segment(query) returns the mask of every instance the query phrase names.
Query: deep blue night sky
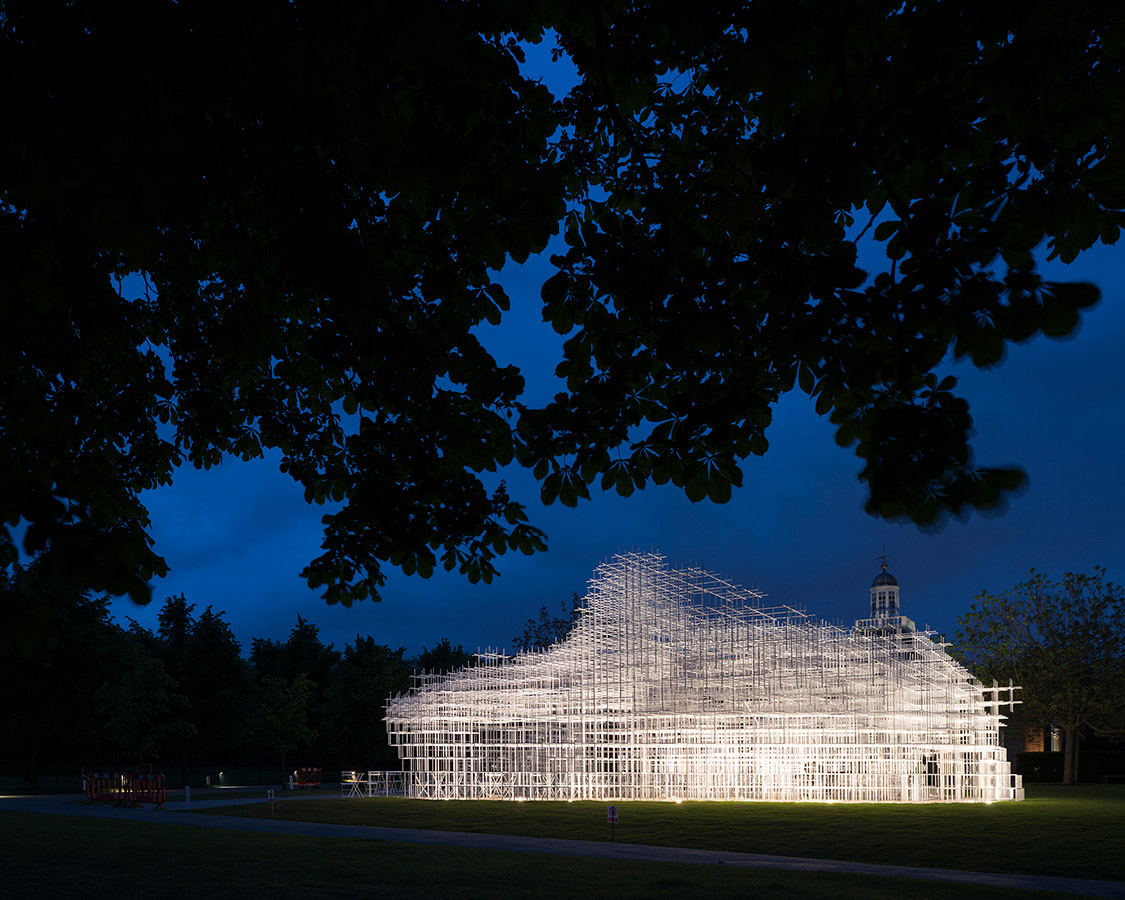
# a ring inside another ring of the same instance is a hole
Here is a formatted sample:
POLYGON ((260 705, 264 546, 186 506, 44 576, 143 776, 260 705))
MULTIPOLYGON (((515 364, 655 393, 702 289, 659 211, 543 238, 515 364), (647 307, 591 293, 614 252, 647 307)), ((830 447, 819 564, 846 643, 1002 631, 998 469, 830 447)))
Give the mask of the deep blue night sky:
MULTIPOLYGON (((831 425, 814 414, 808 397, 796 390, 777 407, 766 457, 745 461, 745 485, 727 505, 693 504, 673 487, 650 488, 627 499, 599 492, 576 509, 542 506, 530 475, 518 469, 503 474, 513 495, 527 505, 530 521, 548 532, 550 550, 532 557, 508 556, 498 562, 503 576, 488 586, 441 572, 428 581, 391 571, 381 602, 329 608, 297 575, 319 551, 322 508, 305 505, 299 485, 277 471, 277 455, 250 464, 232 461, 208 472, 180 469, 174 486, 147 494, 157 551, 171 564, 171 575, 154 585, 154 602, 146 609, 118 599, 113 611, 153 629, 164 597, 183 592, 191 603, 223 610, 247 652, 251 637, 285 638, 300 614, 320 627, 322 638, 340 648, 360 633, 413 654, 445 637, 468 648, 505 647, 539 609, 582 593, 595 565, 621 549, 659 550, 675 565, 698 565, 830 620, 848 622, 865 614, 869 587, 885 542, 890 568, 902 585, 903 614, 950 636, 977 591, 1004 589, 1025 578, 1032 567, 1054 576, 1104 565, 1113 581, 1125 581, 1125 480, 1120 472, 1125 428, 1125 299, 1119 275, 1125 264, 1125 246, 1093 248, 1069 267, 1049 263, 1041 269, 1047 277, 1091 280, 1103 290, 1102 304, 1087 313, 1077 338, 1059 342, 1041 338, 1011 349, 1004 363, 987 373, 966 364, 950 366, 975 415, 977 460, 983 464, 1020 463, 1029 473, 1031 488, 1003 516, 950 523, 936 536, 865 516, 858 460, 834 444, 831 425)), ((541 402, 555 390, 552 373, 562 340, 540 321, 538 287, 543 275, 534 262, 503 275, 514 306, 502 325, 480 334, 499 361, 518 364, 528 381, 527 402, 541 402)))

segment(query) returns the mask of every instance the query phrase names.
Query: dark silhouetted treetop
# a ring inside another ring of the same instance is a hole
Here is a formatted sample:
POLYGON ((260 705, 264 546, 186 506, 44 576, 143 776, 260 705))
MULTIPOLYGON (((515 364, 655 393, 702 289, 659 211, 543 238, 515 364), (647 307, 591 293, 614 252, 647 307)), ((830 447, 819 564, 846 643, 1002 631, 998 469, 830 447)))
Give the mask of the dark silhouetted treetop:
POLYGON ((372 637, 357 635, 353 644, 346 644, 339 662, 333 670, 325 697, 324 733, 331 736, 320 752, 340 761, 342 765, 353 765, 357 767, 394 769, 400 766, 397 752, 389 745, 384 717, 388 698, 408 690, 411 682, 409 673, 413 667, 404 660, 404 648, 393 649, 376 643, 372 637))
POLYGON ((97 709, 95 694, 99 686, 115 678, 120 671, 126 632, 110 620, 107 597, 93 598, 42 576, 37 563, 0 570, 0 684, 5 685, 5 712, 0 721, 0 755, 14 762, 18 759, 31 787, 35 790, 42 756, 57 751, 76 753, 78 743, 95 743, 106 722, 97 709))
POLYGON ((537 618, 529 618, 522 633, 512 638, 512 652, 524 652, 548 648, 564 640, 574 627, 585 604, 584 599, 573 593, 569 604, 565 601, 560 602, 560 615, 552 617, 546 605, 541 607, 537 618))
POLYGON ((1032 251, 1069 261, 1097 241, 1116 242, 1125 202, 1121 144, 1122 38, 1119 4, 1080 2, 915 3, 760 0, 735 4, 514 2, 322 5, 316 3, 9 0, 0 4, 5 126, 0 137, 0 561, 14 561, 21 522, 25 552, 93 587, 144 599, 166 565, 153 549, 140 492, 169 482, 180 463, 204 467, 273 449, 312 503, 330 502, 322 553, 303 573, 332 603, 376 596, 387 564, 427 575, 438 565, 490 581, 498 554, 546 547, 520 503, 490 474, 514 461, 534 471, 544 502, 578 503, 594 484, 621 494, 670 481, 694 500, 726 501, 743 479, 743 459, 766 452, 772 407, 787 390, 804 390, 861 460, 871 514, 933 526, 950 514, 1000 508, 1026 481, 1019 468, 975 465, 968 405, 935 370, 952 355, 991 368, 1014 341, 1071 335, 1099 292, 1092 285, 1044 282, 1032 251), (542 409, 526 406, 520 372, 491 358, 472 330, 509 308, 496 271, 542 251, 561 232, 542 293, 544 319, 568 339, 557 370, 567 387, 542 409), (574 63, 578 84, 558 98, 521 67, 524 45, 544 40, 574 63), (121 287, 128 275, 143 279, 143 292, 121 287))
POLYGON ((445 674, 475 663, 474 653, 466 650, 459 642, 455 647, 448 638, 443 638, 431 648, 424 647, 419 655, 411 661, 411 667, 424 673, 445 674))

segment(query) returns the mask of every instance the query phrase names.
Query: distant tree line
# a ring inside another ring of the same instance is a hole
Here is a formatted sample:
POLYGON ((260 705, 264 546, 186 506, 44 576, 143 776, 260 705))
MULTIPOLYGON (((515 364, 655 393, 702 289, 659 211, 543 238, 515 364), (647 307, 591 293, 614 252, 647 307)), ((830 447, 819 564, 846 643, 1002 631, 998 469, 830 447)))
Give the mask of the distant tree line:
POLYGON ((106 599, 67 589, 32 566, 15 566, 0 572, 0 681, 4 686, 4 715, 0 719, 0 763, 23 774, 34 788, 41 766, 127 767, 148 762, 167 772, 181 767, 184 779, 192 767, 217 764, 279 766, 282 773, 302 764, 349 768, 398 768, 398 757, 388 745, 383 717, 387 698, 409 688, 413 670, 447 671, 471 663, 472 655, 446 638, 414 657, 361 634, 340 649, 321 640, 318 627, 300 616, 285 641, 254 637, 246 654, 222 611, 189 602, 183 594, 166 599, 153 632, 132 621, 126 628, 112 621, 106 599))

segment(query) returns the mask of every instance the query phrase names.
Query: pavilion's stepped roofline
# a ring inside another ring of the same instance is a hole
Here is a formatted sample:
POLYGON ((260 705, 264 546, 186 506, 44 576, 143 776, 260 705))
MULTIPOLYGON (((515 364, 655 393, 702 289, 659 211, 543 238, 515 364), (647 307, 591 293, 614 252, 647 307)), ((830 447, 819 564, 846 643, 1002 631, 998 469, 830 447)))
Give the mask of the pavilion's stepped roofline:
POLYGON ((999 744, 1000 704, 986 702, 985 689, 926 635, 886 629, 846 629, 819 621, 789 606, 762 607, 762 596, 698 569, 672 570, 655 554, 625 554, 599 565, 575 626, 565 640, 543 651, 517 655, 480 653, 477 664, 443 677, 422 676, 411 691, 387 702, 388 735, 401 754, 413 794, 432 797, 778 799, 882 801, 1018 799, 1021 794, 999 744))

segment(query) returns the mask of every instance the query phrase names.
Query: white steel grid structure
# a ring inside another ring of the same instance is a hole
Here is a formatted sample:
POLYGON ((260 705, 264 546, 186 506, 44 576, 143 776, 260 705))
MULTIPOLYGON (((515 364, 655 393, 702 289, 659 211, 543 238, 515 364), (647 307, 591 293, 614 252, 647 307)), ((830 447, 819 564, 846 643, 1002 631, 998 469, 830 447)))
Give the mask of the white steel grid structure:
POLYGON ((1019 800, 1024 796, 1019 776, 1012 775, 999 736, 1001 706, 1011 701, 1012 686, 985 688, 926 634, 871 627, 865 622, 850 630, 814 620, 794 607, 762 605, 762 596, 699 569, 669 569, 660 554, 620 554, 598 567, 576 625, 565 640, 545 650, 510 657, 492 652, 478 654, 478 664, 447 675, 416 674, 414 688, 387 701, 386 730, 404 763, 404 789, 409 796, 434 799, 639 800, 746 800, 889 802, 1019 800))

